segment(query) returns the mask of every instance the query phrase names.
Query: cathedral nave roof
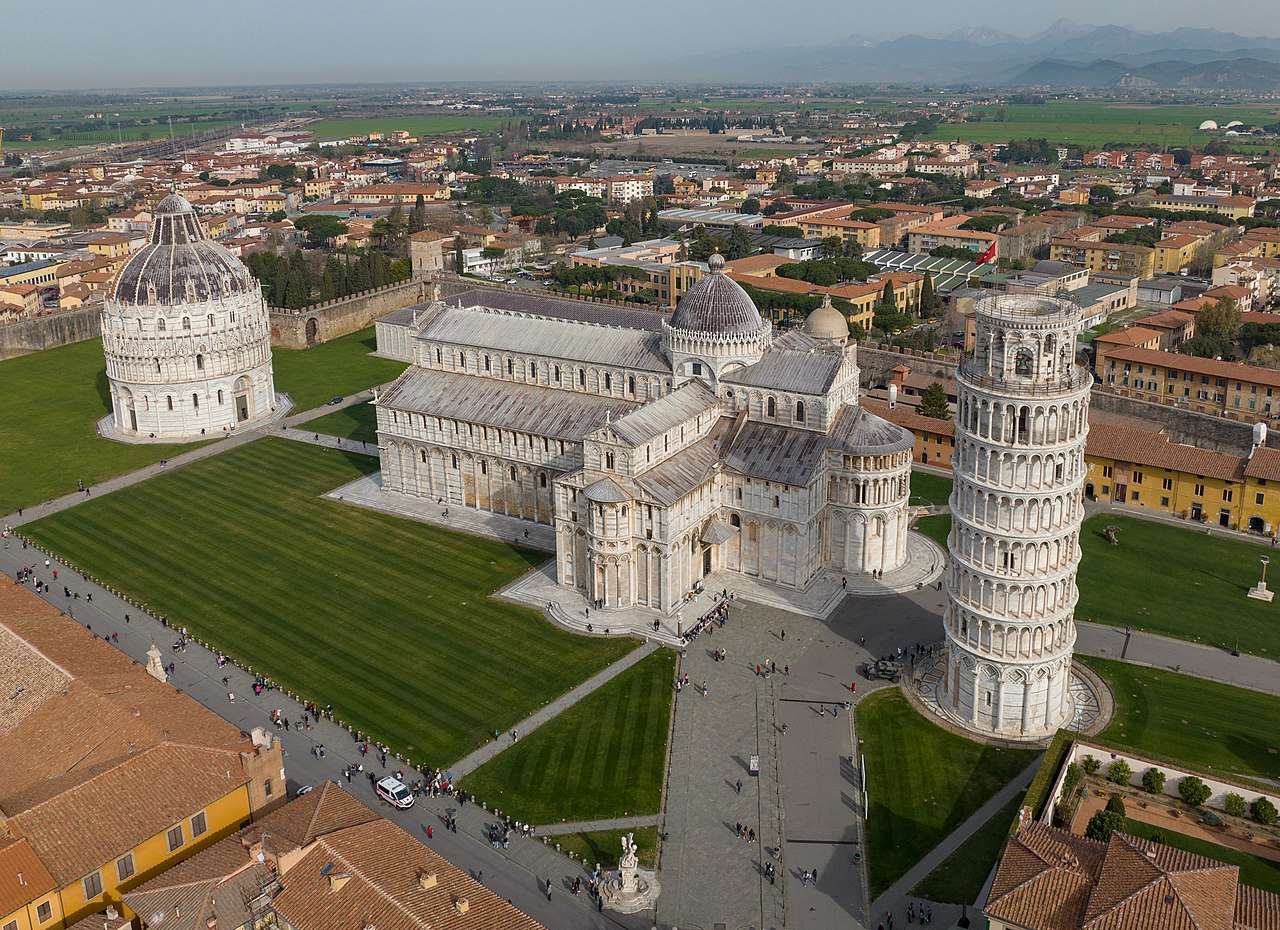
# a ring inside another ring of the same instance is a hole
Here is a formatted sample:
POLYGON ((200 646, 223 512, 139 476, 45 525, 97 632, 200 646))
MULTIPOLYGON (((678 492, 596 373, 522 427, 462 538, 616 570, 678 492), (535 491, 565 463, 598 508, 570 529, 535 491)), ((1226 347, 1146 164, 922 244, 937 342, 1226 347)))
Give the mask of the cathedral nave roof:
POLYGON ((636 403, 621 399, 422 368, 412 367, 378 399, 379 406, 537 435, 577 441, 605 425, 611 416, 615 420, 638 407, 636 403))
POLYGON ((723 375, 722 380, 727 383, 807 394, 823 394, 831 387, 839 373, 844 358, 843 353, 833 350, 800 351, 774 347, 765 351, 759 362, 723 375))
POLYGON ((719 401, 715 394, 701 381, 694 380, 686 383, 667 395, 648 403, 611 424, 612 431, 624 442, 637 447, 702 413, 715 411, 718 417, 719 401))
POLYGON ((827 434, 784 426, 751 421, 744 424, 723 457, 725 467, 749 477, 796 486, 805 486, 811 482, 822 464, 822 454, 828 440, 827 434))
POLYGON ((667 314, 651 310, 643 310, 553 296, 534 292, 475 288, 448 299, 447 304, 469 308, 484 307, 533 316, 596 324, 661 333, 661 325, 667 314))
POLYGON ((489 312, 483 310, 448 307, 423 331, 419 338, 458 346, 524 355, 569 360, 587 365, 598 365, 668 374, 671 368, 661 349, 660 334, 624 328, 595 325, 555 319, 489 312))

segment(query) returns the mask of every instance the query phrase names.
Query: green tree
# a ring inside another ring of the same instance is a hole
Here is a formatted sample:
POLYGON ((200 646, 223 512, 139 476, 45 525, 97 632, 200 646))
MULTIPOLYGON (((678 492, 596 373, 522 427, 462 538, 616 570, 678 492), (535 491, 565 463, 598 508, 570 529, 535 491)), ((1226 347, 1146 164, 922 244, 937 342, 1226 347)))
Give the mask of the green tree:
POLYGON ((897 309, 892 280, 886 280, 883 287, 880 299, 880 303, 885 309, 897 311, 897 309))
POLYGON ((1082 767, 1087 775, 1094 775, 1100 770, 1101 762, 1091 754, 1087 754, 1082 761, 1082 767))
POLYGON ((310 290, 304 273, 296 267, 289 269, 284 301, 284 306, 291 309, 297 309, 307 306, 310 302, 310 290))
POLYGON ((290 273, 288 264, 280 261, 273 277, 268 296, 268 302, 271 306, 282 307, 288 307, 285 296, 288 288, 290 273))
POLYGON ((743 202, 739 211, 744 214, 759 214, 761 207, 761 203, 759 199, 754 197, 748 197, 743 202))
POLYGON ((1105 810, 1121 815, 1122 817, 1127 815, 1127 812, 1124 800, 1118 795, 1113 795, 1106 801, 1105 810))
POLYGON ((1228 792, 1224 797, 1223 802, 1224 810, 1227 814, 1238 817, 1245 816, 1248 806, 1244 797, 1236 792, 1228 792))
POLYGON ((1112 762, 1108 768, 1107 779, 1113 783, 1121 785, 1129 785, 1132 777, 1132 770, 1129 764, 1123 759, 1118 759, 1112 762))
POLYGON ((934 289, 934 285, 931 272, 926 270, 921 290, 920 305, 920 312, 922 317, 932 317, 936 308, 936 301, 934 289))
POLYGON ((1256 822, 1263 825, 1274 826, 1280 816, 1274 803, 1265 797, 1259 797, 1250 804, 1250 816, 1256 822))
POLYGON ((1219 354, 1226 356, 1230 354, 1241 330, 1241 312, 1237 303, 1233 298, 1224 297, 1214 305, 1206 308, 1196 315, 1196 333, 1210 340, 1220 348, 1219 354))
POLYGON ((454 241, 454 269, 456 273, 460 275, 464 273, 465 269, 465 263, 463 237, 459 234, 455 234, 454 241))
POLYGON ((938 381, 932 381, 922 394, 918 412, 923 416, 943 420, 951 420, 952 414, 944 386, 938 381))
POLYGON ((753 251, 748 234, 745 228, 741 226, 735 226, 731 232, 726 259, 731 260, 747 257, 753 251))
POLYGON ((315 248, 321 247, 333 240, 346 234, 349 230, 349 226, 335 216, 324 214, 312 214, 307 216, 299 217, 294 223, 295 228, 302 230, 305 234, 308 246, 315 248))
POLYGON ((1162 792, 1166 781, 1166 775, 1160 770, 1153 767, 1146 770, 1143 775, 1142 780, 1143 789, 1148 792, 1154 794, 1158 794, 1162 792))
POLYGON ((1090 187, 1089 192, 1091 202, 1107 203, 1112 203, 1118 199, 1118 196, 1114 189, 1105 184, 1095 184, 1090 187))
POLYGON ((426 227, 427 221, 426 205, 423 194, 419 193, 416 197, 414 206, 409 215, 408 226, 408 230, 410 234, 420 231, 426 227))
POLYGON ((410 277, 411 271, 410 263, 406 260, 398 257, 390 262, 388 271, 391 282, 397 282, 406 280, 410 277))
POLYGON ((485 227, 490 226, 494 220, 494 212, 489 206, 485 205, 480 208, 477 215, 478 222, 485 227))
POLYGON ((1212 794, 1212 790, 1198 776, 1185 776, 1179 783, 1179 793, 1184 802, 1193 807, 1197 807, 1207 801, 1212 794))
POLYGON ((340 260, 335 256, 331 255, 326 259, 318 290, 318 299, 323 302, 345 296, 345 286, 343 266, 340 260))
POLYGON ((1085 832, 1086 837, 1101 842, 1107 842, 1113 832, 1123 829, 1125 820, 1124 816, 1108 810, 1101 810, 1094 814, 1088 823, 1085 832))

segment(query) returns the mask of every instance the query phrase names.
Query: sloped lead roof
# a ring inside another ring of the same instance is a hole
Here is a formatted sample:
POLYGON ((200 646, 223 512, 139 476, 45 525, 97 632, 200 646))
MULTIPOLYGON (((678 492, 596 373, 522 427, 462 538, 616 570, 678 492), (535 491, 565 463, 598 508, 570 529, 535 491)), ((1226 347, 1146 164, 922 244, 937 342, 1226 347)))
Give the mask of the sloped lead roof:
POLYGON ((716 253, 710 257, 708 264, 711 272, 692 286, 680 300, 671 318, 670 324, 673 329, 688 332, 729 335, 756 334, 766 327, 751 299, 739 285, 724 274, 724 258, 716 253))
POLYGON ((129 260, 118 276, 113 293, 115 302, 128 305, 174 305, 215 300, 246 293, 261 293, 258 284, 241 262, 221 245, 208 239, 190 203, 178 193, 171 193, 156 206, 150 243, 129 260))

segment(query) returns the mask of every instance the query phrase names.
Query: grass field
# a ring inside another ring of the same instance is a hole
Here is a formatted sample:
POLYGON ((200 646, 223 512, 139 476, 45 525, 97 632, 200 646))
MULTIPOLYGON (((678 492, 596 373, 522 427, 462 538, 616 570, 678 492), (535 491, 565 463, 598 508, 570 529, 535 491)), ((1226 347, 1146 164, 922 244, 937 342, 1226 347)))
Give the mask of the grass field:
POLYGON ((273 365, 276 390, 290 394, 295 403, 294 413, 324 405, 332 396, 345 396, 393 380, 405 370, 407 363, 371 355, 376 348, 376 338, 373 326, 303 350, 273 349, 273 365))
POLYGON ((1257 545, 1210 536, 1186 528, 1105 513, 1086 520, 1081 536, 1082 561, 1078 578, 1080 594, 1076 618, 1121 627, 1126 626, 1232 650, 1238 637, 1242 651, 1280 659, 1280 604, 1247 599, 1244 593, 1259 579, 1259 557, 1270 551, 1257 545), (1104 537, 1107 525, 1119 526, 1118 546, 1111 546, 1104 537), (1168 575, 1174 565, 1177 576, 1168 575))
POLYGON ((3 413, 0 417, 0 514, 76 491, 79 478, 91 485, 175 455, 187 446, 131 446, 97 438, 94 423, 111 410, 101 340, 93 339, 0 362, 0 383, 3 387, 3 413))
POLYGON ((563 852, 575 851, 588 869, 599 863, 606 869, 616 868, 621 852, 621 837, 628 832, 635 834, 633 839, 637 847, 637 858, 642 868, 656 868, 658 846, 657 827, 642 827, 626 830, 585 832, 553 836, 552 843, 559 843, 563 852))
POLYGON ((952 479, 948 476, 913 470, 911 474, 910 485, 910 504, 924 506, 928 505, 937 506, 946 506, 950 496, 953 484, 952 479))
POLYGON ((1208 773, 1221 772, 1268 779, 1275 777, 1280 746, 1280 731, 1273 722, 1280 718, 1280 697, 1161 670, 1111 660, 1077 656, 1107 681, 1116 703, 1115 716, 1100 736, 1146 752, 1179 761, 1208 773))
POLYGON ((1050 101, 1042 105, 1011 105, 975 108, 987 118, 976 122, 940 124, 928 137, 938 139, 989 142, 1031 138, 1045 138, 1051 143, 1067 143, 1091 147, 1111 142, 1152 143, 1166 146, 1203 145, 1219 137, 1216 133, 1201 132, 1196 129, 1204 119, 1213 119, 1221 125, 1236 119, 1252 124, 1275 122, 1280 111, 1275 107, 1159 105, 1145 106, 1124 106, 1101 101, 1050 101), (998 120, 1001 110, 1004 114, 1004 121, 998 120))
POLYGON ((1155 839, 1169 846, 1240 867, 1239 882, 1280 895, 1280 862, 1251 855, 1235 848, 1218 844, 1199 838, 1156 827, 1141 821, 1126 818, 1124 832, 1145 839, 1155 839))
POLYGON ((632 640, 584 639, 554 628, 535 612, 486 596, 545 557, 538 553, 344 505, 318 496, 377 467, 375 459, 268 437, 36 522, 27 529, 37 541, 281 683, 320 704, 332 702, 339 718, 418 761, 447 765, 632 649, 632 640))
POLYGON ((919 518, 914 523, 912 528, 926 536, 939 545, 946 552, 948 547, 948 537, 951 525, 951 514, 938 514, 919 518))
POLYGON ((1009 828, 1023 799, 1018 795, 1002 808, 971 837, 912 889, 911 894, 930 901, 972 905, 979 895, 986 880, 1002 851, 1009 835, 1009 828))
POLYGON ((468 131, 483 132, 494 130, 509 122, 518 123, 521 117, 474 113, 393 116, 372 118, 327 118, 308 124, 305 129, 313 133, 314 140, 321 141, 366 135, 371 132, 381 131, 387 134, 397 130, 404 130, 415 136, 429 136, 468 131))
POLYGON ((885 689, 864 699, 857 709, 857 729, 861 751, 866 757, 867 788, 870 805, 866 824, 868 869, 871 899, 879 895, 1035 759, 1039 750, 1000 749, 975 743, 940 728, 920 715, 897 689, 885 689))
POLYGON ((376 412, 370 401, 350 406, 305 423, 302 429, 361 442, 376 443, 377 437, 376 412))
POLYGON ((657 814, 660 807, 675 669, 675 652, 660 648, 463 779, 462 786, 482 800, 517 819, 537 824, 657 814))

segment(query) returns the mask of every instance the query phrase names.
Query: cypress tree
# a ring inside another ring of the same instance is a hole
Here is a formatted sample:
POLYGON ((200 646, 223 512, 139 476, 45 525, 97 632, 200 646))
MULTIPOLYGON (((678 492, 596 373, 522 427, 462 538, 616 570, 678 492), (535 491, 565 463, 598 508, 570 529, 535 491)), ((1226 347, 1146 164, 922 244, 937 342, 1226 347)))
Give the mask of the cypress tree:
POLYGON ((933 281, 930 271, 926 271, 921 290, 920 307, 922 316, 931 316, 935 308, 935 299, 933 281))

